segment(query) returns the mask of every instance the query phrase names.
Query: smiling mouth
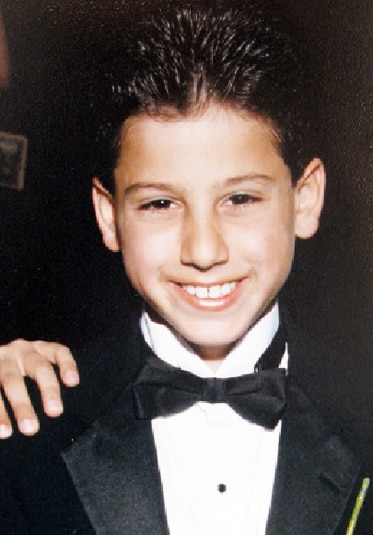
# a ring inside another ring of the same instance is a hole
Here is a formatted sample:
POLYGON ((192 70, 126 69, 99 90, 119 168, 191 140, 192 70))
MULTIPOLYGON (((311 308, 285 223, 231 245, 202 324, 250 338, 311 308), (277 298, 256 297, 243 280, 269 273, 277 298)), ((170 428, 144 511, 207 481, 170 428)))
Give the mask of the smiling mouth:
POLYGON ((180 285, 189 295, 197 297, 199 299, 220 299, 227 296, 233 292, 239 283, 236 281, 234 282, 227 282, 220 285, 204 286, 184 285, 180 285))

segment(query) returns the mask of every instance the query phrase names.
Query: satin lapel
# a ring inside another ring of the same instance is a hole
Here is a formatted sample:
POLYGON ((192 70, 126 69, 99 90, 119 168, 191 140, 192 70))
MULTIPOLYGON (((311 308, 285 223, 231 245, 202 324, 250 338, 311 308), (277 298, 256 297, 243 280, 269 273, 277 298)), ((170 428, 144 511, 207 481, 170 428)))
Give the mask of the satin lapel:
POLYGON ((68 449, 62 454, 84 508, 97 535, 143 535, 147 533, 154 535, 167 535, 168 531, 164 508, 162 491, 156 458, 156 454, 150 422, 137 422, 130 417, 128 411, 130 404, 128 393, 125 393, 105 415, 99 419, 68 449))
POLYGON ((317 534, 331 535, 336 533, 358 477, 359 466, 350 452, 328 428, 314 409, 311 403, 296 384, 293 379, 289 378, 288 405, 283 419, 279 450, 279 455, 271 508, 267 527, 266 535, 313 535, 317 534))

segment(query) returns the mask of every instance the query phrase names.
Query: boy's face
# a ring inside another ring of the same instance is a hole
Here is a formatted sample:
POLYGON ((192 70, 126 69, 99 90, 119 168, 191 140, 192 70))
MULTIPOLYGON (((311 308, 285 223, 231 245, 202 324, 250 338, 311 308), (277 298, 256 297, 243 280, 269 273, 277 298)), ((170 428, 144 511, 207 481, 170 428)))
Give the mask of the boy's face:
POLYGON ((323 198, 324 174, 321 161, 313 160, 296 186, 292 186, 290 172, 279 153, 274 136, 266 124, 245 113, 212 104, 204 113, 170 120, 142 115, 129 118, 124 125, 121 151, 115 172, 116 196, 114 204, 105 190, 96 181, 93 196, 98 220, 106 245, 113 250, 121 249, 127 274, 133 285, 153 311, 187 340, 202 358, 220 359, 224 357, 233 345, 270 307, 287 277, 292 263, 295 237, 309 237, 316 231, 323 198))

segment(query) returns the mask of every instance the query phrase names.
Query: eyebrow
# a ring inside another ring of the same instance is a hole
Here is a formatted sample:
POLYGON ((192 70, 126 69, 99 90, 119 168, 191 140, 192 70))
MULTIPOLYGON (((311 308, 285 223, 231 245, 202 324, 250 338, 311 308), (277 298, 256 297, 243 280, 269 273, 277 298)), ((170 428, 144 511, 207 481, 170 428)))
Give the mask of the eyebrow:
MULTIPOLYGON (((138 183, 132 184, 123 190, 123 198, 138 191, 149 190, 155 190, 167 192, 173 191, 179 192, 185 189, 168 182, 153 182, 145 183, 140 182, 138 183)), ((251 173, 251 174, 242 175, 225 179, 216 184, 216 188, 244 184, 245 182, 266 183, 274 182, 274 177, 264 174, 251 173)))
POLYGON ((179 190, 179 188, 175 188, 175 186, 169 183, 163 182, 151 182, 147 183, 136 183, 131 185, 124 189, 123 194, 123 198, 138 191, 149 190, 155 190, 168 192, 175 189, 179 190))
POLYGON ((240 176, 229 178, 223 181, 223 185, 234 185, 243 183, 248 182, 252 182, 265 183, 272 182, 274 181, 274 177, 269 175, 264 174, 252 173, 253 174, 248 174, 240 176))

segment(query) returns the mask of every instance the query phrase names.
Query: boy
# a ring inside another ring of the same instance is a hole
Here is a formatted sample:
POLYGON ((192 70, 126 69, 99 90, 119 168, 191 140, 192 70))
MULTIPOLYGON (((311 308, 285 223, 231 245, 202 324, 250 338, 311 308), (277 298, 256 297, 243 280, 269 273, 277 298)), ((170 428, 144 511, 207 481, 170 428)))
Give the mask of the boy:
POLYGON ((121 251, 127 276, 142 299, 142 307, 86 348, 74 352, 81 365, 82 385, 65 397, 65 411, 60 420, 42 422, 41 432, 26 443, 20 434, 1 445, 0 462, 4 473, 0 516, 3 533, 213 534, 314 535, 352 533, 368 533, 368 506, 358 507, 369 484, 352 454, 329 429, 295 380, 302 360, 312 358, 313 349, 295 330, 284 309, 279 309, 278 294, 291 268, 295 238, 308 238, 316 232, 323 201, 325 174, 322 162, 309 150, 307 125, 302 116, 303 96, 300 67, 287 39, 252 6, 238 10, 171 7, 169 11, 136 22, 124 40, 125 46, 110 61, 110 70, 92 89, 95 113, 104 115, 98 139, 101 156, 92 194, 96 217, 105 244, 111 251, 121 251))

